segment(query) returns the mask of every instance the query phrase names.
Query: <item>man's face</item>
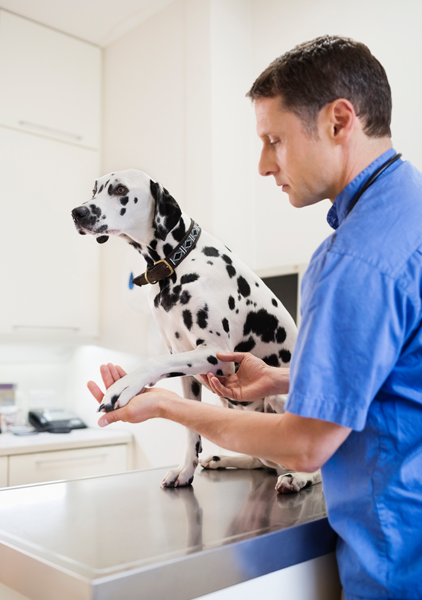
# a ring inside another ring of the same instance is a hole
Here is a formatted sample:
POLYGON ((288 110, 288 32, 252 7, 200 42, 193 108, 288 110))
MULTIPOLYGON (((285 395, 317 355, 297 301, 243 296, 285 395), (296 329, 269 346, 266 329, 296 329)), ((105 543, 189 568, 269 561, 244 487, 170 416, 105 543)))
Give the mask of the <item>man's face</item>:
POLYGON ((313 136, 306 131, 299 117, 292 112, 284 109, 280 97, 273 98, 261 98, 255 101, 255 108, 257 123, 257 132, 263 144, 259 166, 259 173, 264 176, 273 175, 277 185, 282 187, 282 191, 287 193, 291 204, 297 208, 317 203, 326 198, 334 199, 335 195, 332 184, 333 178, 333 154, 334 148, 327 134, 328 130, 324 121, 323 110, 318 117, 317 126, 318 135, 313 136))

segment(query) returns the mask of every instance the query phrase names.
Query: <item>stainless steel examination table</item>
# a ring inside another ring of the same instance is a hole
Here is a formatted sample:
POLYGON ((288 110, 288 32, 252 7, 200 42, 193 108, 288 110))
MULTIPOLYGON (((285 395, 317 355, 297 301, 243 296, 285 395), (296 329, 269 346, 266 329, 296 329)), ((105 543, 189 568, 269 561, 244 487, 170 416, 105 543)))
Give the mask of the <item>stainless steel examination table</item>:
POLYGON ((0 490, 0 582, 34 600, 122 600, 159 599, 188 600, 334 551, 336 538, 328 523, 321 484, 303 490, 297 495, 276 495, 274 488, 276 476, 263 470, 197 471, 192 488, 160 489, 160 483, 167 469, 153 469, 112 475, 0 490))

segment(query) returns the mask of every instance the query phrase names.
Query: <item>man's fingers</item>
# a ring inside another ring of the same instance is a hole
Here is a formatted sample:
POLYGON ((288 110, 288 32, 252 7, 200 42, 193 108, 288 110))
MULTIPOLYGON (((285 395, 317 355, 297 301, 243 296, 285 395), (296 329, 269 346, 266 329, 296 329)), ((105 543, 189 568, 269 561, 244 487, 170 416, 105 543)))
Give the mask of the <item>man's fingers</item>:
POLYGON ((102 399, 103 399, 104 395, 102 391, 97 384, 93 381, 89 381, 87 384, 88 389, 97 401, 97 402, 101 403, 102 399))
POLYGON ((215 376, 211 373, 209 373, 209 379, 211 388, 213 392, 220 396, 230 398, 236 400, 238 395, 235 390, 232 390, 225 386, 223 382, 219 378, 215 376))
POLYGON ((247 354, 247 353, 236 352, 233 352, 229 353, 217 353, 217 358, 220 360, 227 362, 234 362, 241 363, 247 354))
POLYGON ((116 369, 118 373, 120 378, 125 377, 127 373, 125 372, 123 368, 118 365, 116 365, 116 369))

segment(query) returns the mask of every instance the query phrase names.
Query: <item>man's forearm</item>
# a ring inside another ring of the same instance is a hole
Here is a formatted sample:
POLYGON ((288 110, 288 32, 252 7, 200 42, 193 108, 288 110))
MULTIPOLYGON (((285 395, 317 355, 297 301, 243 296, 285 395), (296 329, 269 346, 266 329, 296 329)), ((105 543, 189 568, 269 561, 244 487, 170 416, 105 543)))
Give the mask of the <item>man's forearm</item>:
POLYGON ((315 471, 328 459, 346 438, 350 431, 337 425, 313 419, 307 419, 288 413, 281 415, 232 410, 181 398, 176 395, 170 398, 165 394, 158 402, 158 416, 177 422, 195 431, 219 446, 234 451, 269 460, 294 470, 315 471))

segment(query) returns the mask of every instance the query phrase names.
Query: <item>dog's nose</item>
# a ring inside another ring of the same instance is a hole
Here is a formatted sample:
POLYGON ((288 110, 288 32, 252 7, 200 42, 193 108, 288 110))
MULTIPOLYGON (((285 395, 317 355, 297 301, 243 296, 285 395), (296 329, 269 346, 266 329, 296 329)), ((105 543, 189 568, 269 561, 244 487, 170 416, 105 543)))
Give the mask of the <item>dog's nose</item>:
POLYGON ((72 217, 76 220, 82 220, 87 217, 90 213, 89 209, 83 205, 72 210, 72 217))

